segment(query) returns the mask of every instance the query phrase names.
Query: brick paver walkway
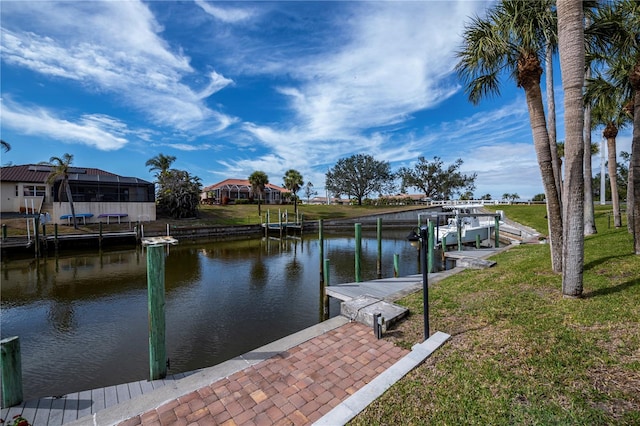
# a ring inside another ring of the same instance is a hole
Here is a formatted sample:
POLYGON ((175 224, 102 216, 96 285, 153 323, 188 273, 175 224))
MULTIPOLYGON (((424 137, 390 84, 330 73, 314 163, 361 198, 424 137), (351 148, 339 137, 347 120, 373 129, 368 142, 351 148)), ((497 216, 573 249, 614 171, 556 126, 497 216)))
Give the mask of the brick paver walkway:
POLYGON ((173 401, 121 423, 120 426, 153 425, 267 425, 304 425, 314 422, 392 365, 409 352, 387 341, 376 339, 371 328, 354 322, 342 326, 312 339, 262 362, 202 388, 182 396, 173 401))

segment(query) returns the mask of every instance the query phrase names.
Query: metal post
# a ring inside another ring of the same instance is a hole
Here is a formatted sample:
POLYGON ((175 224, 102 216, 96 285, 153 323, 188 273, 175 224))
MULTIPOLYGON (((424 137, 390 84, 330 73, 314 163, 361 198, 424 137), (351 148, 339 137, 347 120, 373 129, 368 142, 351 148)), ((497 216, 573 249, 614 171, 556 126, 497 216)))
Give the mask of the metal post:
POLYGON ((393 262, 394 268, 394 277, 396 277, 396 279, 399 275, 399 254, 394 254, 393 262))
POLYGON ((382 278, 382 218, 378 218, 377 221, 377 278, 380 279, 382 278))
POLYGON ((324 309, 323 314, 323 320, 329 319, 330 311, 329 297, 326 291, 326 287, 330 286, 330 259, 324 259, 323 270, 324 268, 324 275, 325 279, 323 287, 323 303, 324 309))
POLYGON ((151 245, 147 247, 147 273, 148 295, 149 339, 150 379, 155 380, 166 377, 167 369, 165 339, 165 269, 164 246, 160 245, 151 245))
POLYGON ((434 249, 434 243, 433 245, 435 229, 433 221, 428 220, 428 239, 430 243, 427 248, 428 260, 428 272, 433 274, 434 270, 434 263, 435 265, 434 256, 435 256, 434 249))
POLYGON ((323 261, 324 263, 324 247, 323 224, 323 219, 319 219, 318 223, 319 229, 319 244, 320 266, 320 272, 319 270, 320 276, 320 282, 322 286, 324 284, 323 261))
POLYGON ((500 216, 498 214, 495 218, 495 248, 499 248, 499 220, 500 216))
POLYGON ((361 282, 361 250, 362 252, 361 235, 362 227, 361 223, 356 223, 355 226, 355 282, 361 282))
POLYGON ((428 229, 425 227, 421 227, 420 230, 421 254, 421 265, 423 280, 423 311, 424 333, 424 340, 426 341, 429 337, 430 334, 429 325, 428 291, 427 253, 428 237, 428 229))
POLYGON ((19 404, 23 401, 22 376, 21 357, 20 344, 18 335, 0 341, 1 356, 0 354, 2 381, 2 408, 7 408, 19 404))

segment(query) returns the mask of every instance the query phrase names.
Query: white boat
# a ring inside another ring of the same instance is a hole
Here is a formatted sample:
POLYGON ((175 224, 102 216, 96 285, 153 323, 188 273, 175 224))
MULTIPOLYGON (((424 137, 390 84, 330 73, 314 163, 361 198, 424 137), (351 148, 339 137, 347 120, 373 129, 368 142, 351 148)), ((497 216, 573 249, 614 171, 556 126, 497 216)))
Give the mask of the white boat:
POLYGON ((447 217, 447 224, 436 226, 437 232, 437 243, 449 245, 476 243, 479 236, 480 242, 491 239, 495 226, 495 215, 501 215, 500 211, 494 214, 488 213, 481 213, 482 205, 464 205, 450 206, 451 212, 442 214, 447 217), (460 242, 458 237, 460 232, 460 242))

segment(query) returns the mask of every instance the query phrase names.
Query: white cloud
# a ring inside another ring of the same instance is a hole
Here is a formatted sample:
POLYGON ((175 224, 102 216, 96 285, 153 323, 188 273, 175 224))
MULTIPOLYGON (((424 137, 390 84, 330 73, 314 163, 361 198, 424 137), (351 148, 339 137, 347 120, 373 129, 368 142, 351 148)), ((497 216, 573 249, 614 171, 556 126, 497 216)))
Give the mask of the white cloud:
POLYGON ((75 122, 60 118, 50 111, 43 108, 33 108, 23 107, 3 99, 2 104, 2 114, 3 126, 22 132, 28 135, 53 138, 65 143, 79 143, 105 151, 117 150, 125 146, 128 142, 126 136, 131 133, 125 124, 114 118, 98 114, 84 114, 75 122))
POLYGON ((184 131, 223 129, 237 120, 208 107, 203 100, 230 84, 231 80, 214 71, 209 74, 209 82, 203 88, 191 88, 181 81, 196 72, 189 64, 189 58, 171 48, 160 36, 162 29, 145 4, 133 1, 120 2, 74 2, 21 2, 25 7, 16 11, 11 8, 4 11, 3 22, 9 22, 14 13, 18 18, 24 15, 30 22, 17 29, 2 27, 3 61, 52 77, 75 80, 94 92, 106 91, 117 95, 123 103, 145 114, 157 125, 168 125, 184 131))
POLYGON ((248 8, 228 7, 221 7, 205 1, 203 0, 195 0, 195 3, 208 14, 221 21, 227 23, 233 23, 245 21, 251 19, 256 15, 256 11, 248 8))

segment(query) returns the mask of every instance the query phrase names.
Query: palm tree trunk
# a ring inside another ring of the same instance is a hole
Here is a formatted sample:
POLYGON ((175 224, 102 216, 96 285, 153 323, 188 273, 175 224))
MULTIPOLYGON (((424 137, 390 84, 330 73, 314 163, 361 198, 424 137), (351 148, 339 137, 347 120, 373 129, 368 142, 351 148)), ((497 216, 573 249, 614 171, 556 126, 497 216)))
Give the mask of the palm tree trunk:
POLYGON ((74 229, 78 230, 77 219, 75 213, 75 208, 73 203, 72 194, 68 180, 64 179, 63 184, 65 185, 65 189, 68 201, 69 202, 72 216, 74 229))
POLYGON ((608 165, 608 170, 610 182, 611 195, 614 219, 614 224, 616 228, 621 227, 621 215, 620 211, 618 190, 617 183, 617 167, 616 144, 616 137, 607 137, 608 165))
POLYGON ((548 112, 547 123, 548 121, 549 144, 550 142, 551 155, 557 191, 561 200, 562 200, 562 169, 557 148, 555 95, 553 85, 554 81, 553 76, 553 53, 551 44, 547 41, 546 52, 545 67, 546 79, 546 89, 548 112))
MULTIPOLYGON (((584 165, 584 235, 592 235, 597 233, 595 221, 593 190, 592 184, 593 182, 592 159, 591 145, 592 141, 591 136, 591 106, 587 104, 584 111, 584 155, 583 159, 584 165)), ((591 76, 591 68, 587 67, 585 74, 584 85, 591 76)))
POLYGON ((525 93, 533 137, 533 144, 535 149, 547 203, 547 215, 549 227, 549 244, 551 248, 551 266, 554 272, 562 272, 562 215, 551 156, 551 149, 549 143, 549 135, 544 115, 544 107, 542 103, 542 92, 539 84, 532 84, 525 87, 525 93))
POLYGON ((640 256, 640 63, 636 63, 634 71, 636 77, 631 79, 635 91, 634 100, 634 117, 630 168, 629 172, 633 174, 633 198, 630 205, 628 204, 627 208, 632 210, 633 226, 634 246, 635 254, 640 256))
POLYGON ((562 216, 559 195, 557 191, 548 133, 547 131, 541 92, 539 85, 532 84, 529 88, 525 88, 526 99, 528 108, 533 137, 534 145, 538 162, 540 169, 547 202, 547 211, 552 267, 553 271, 558 273, 562 271, 562 240, 563 236, 562 225, 562 216))
POLYGON ((584 123, 583 91, 585 57, 584 50, 584 35, 582 2, 574 0, 557 0, 559 46, 564 94, 565 116, 565 178, 563 212, 563 268, 562 291, 564 297, 580 297, 583 291, 584 241, 584 175, 583 171, 584 153, 583 129, 584 123))

